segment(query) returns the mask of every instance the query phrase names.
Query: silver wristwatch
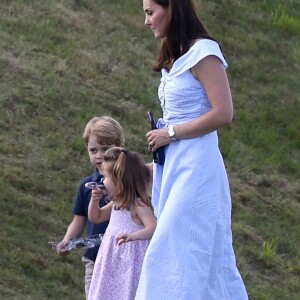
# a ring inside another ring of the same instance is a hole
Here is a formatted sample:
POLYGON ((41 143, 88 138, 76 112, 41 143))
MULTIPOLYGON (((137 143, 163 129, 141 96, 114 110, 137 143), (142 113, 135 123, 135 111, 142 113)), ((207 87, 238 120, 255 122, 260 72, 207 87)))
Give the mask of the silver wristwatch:
POLYGON ((171 125, 168 130, 168 134, 171 140, 172 138, 173 141, 177 140, 175 136, 176 136, 176 131, 175 133, 174 127, 175 126, 171 125))

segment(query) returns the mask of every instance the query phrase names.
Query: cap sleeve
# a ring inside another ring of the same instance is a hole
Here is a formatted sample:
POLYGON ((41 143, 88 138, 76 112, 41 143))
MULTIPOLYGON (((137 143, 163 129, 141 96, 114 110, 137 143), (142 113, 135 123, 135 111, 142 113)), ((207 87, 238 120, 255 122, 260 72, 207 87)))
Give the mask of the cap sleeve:
POLYGON ((223 64, 225 69, 229 66, 228 65, 222 53, 218 43, 212 40, 207 39, 203 39, 196 42, 189 50, 189 51, 179 58, 174 64, 171 70, 169 75, 173 77, 173 76, 177 76, 193 67, 200 61, 206 57, 212 55, 217 56, 221 60, 223 64))

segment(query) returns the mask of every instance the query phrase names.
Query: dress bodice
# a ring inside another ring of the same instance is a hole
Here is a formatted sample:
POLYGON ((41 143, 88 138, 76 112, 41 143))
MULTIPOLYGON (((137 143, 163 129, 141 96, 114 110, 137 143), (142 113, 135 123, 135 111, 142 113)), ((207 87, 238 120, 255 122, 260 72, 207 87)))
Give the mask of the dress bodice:
POLYGON ((222 54, 218 43, 214 41, 206 39, 203 39, 198 41, 192 46, 188 52, 175 61, 173 66, 169 72, 165 69, 161 70, 162 75, 160 85, 158 90, 158 94, 163 113, 164 122, 168 124, 179 124, 188 121, 206 113, 211 110, 211 106, 204 88, 200 82, 194 78, 191 72, 191 68, 195 66, 199 61, 208 56, 211 55, 217 56, 222 62, 225 68, 228 66, 222 54))
POLYGON ((135 223, 132 219, 131 215, 131 211, 126 209, 121 209, 117 210, 114 208, 112 208, 111 216, 109 225, 106 231, 106 234, 113 235, 117 236, 125 232, 129 233, 137 231, 143 229, 144 227, 143 225, 139 225, 135 223))

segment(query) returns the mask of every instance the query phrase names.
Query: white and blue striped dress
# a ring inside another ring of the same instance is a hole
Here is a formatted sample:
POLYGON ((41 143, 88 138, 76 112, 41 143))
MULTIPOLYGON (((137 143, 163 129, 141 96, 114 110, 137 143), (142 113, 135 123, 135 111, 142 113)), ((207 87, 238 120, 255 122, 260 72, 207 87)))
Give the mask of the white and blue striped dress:
MULTIPOLYGON (((196 138, 179 140, 171 143, 165 147, 165 166, 154 165, 154 177, 152 198, 154 210, 158 220, 157 227, 146 253, 135 300, 244 300, 248 298, 244 284, 237 268, 232 243, 231 218, 231 199, 227 175, 219 148, 217 132, 215 131, 196 138)), ((217 56, 227 69, 227 64, 217 43, 210 40, 204 39, 196 42, 187 53, 177 60, 170 71, 162 70, 162 76, 158 94, 163 112, 163 117, 158 122, 158 127, 168 127, 172 124, 176 125, 190 121, 208 112, 211 108, 207 95, 201 83, 194 78, 190 70, 202 59, 210 55, 217 56)))

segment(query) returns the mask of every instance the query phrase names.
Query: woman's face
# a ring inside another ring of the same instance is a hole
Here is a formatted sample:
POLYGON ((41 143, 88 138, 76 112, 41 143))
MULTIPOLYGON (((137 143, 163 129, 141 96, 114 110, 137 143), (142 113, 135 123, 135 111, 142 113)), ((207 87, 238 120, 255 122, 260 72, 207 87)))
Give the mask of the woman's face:
POLYGON ((143 9, 145 13, 145 24, 149 26, 153 32, 155 37, 157 39, 166 37, 168 28, 170 21, 170 16, 169 9, 167 9, 159 5, 152 0, 143 0, 143 9))

